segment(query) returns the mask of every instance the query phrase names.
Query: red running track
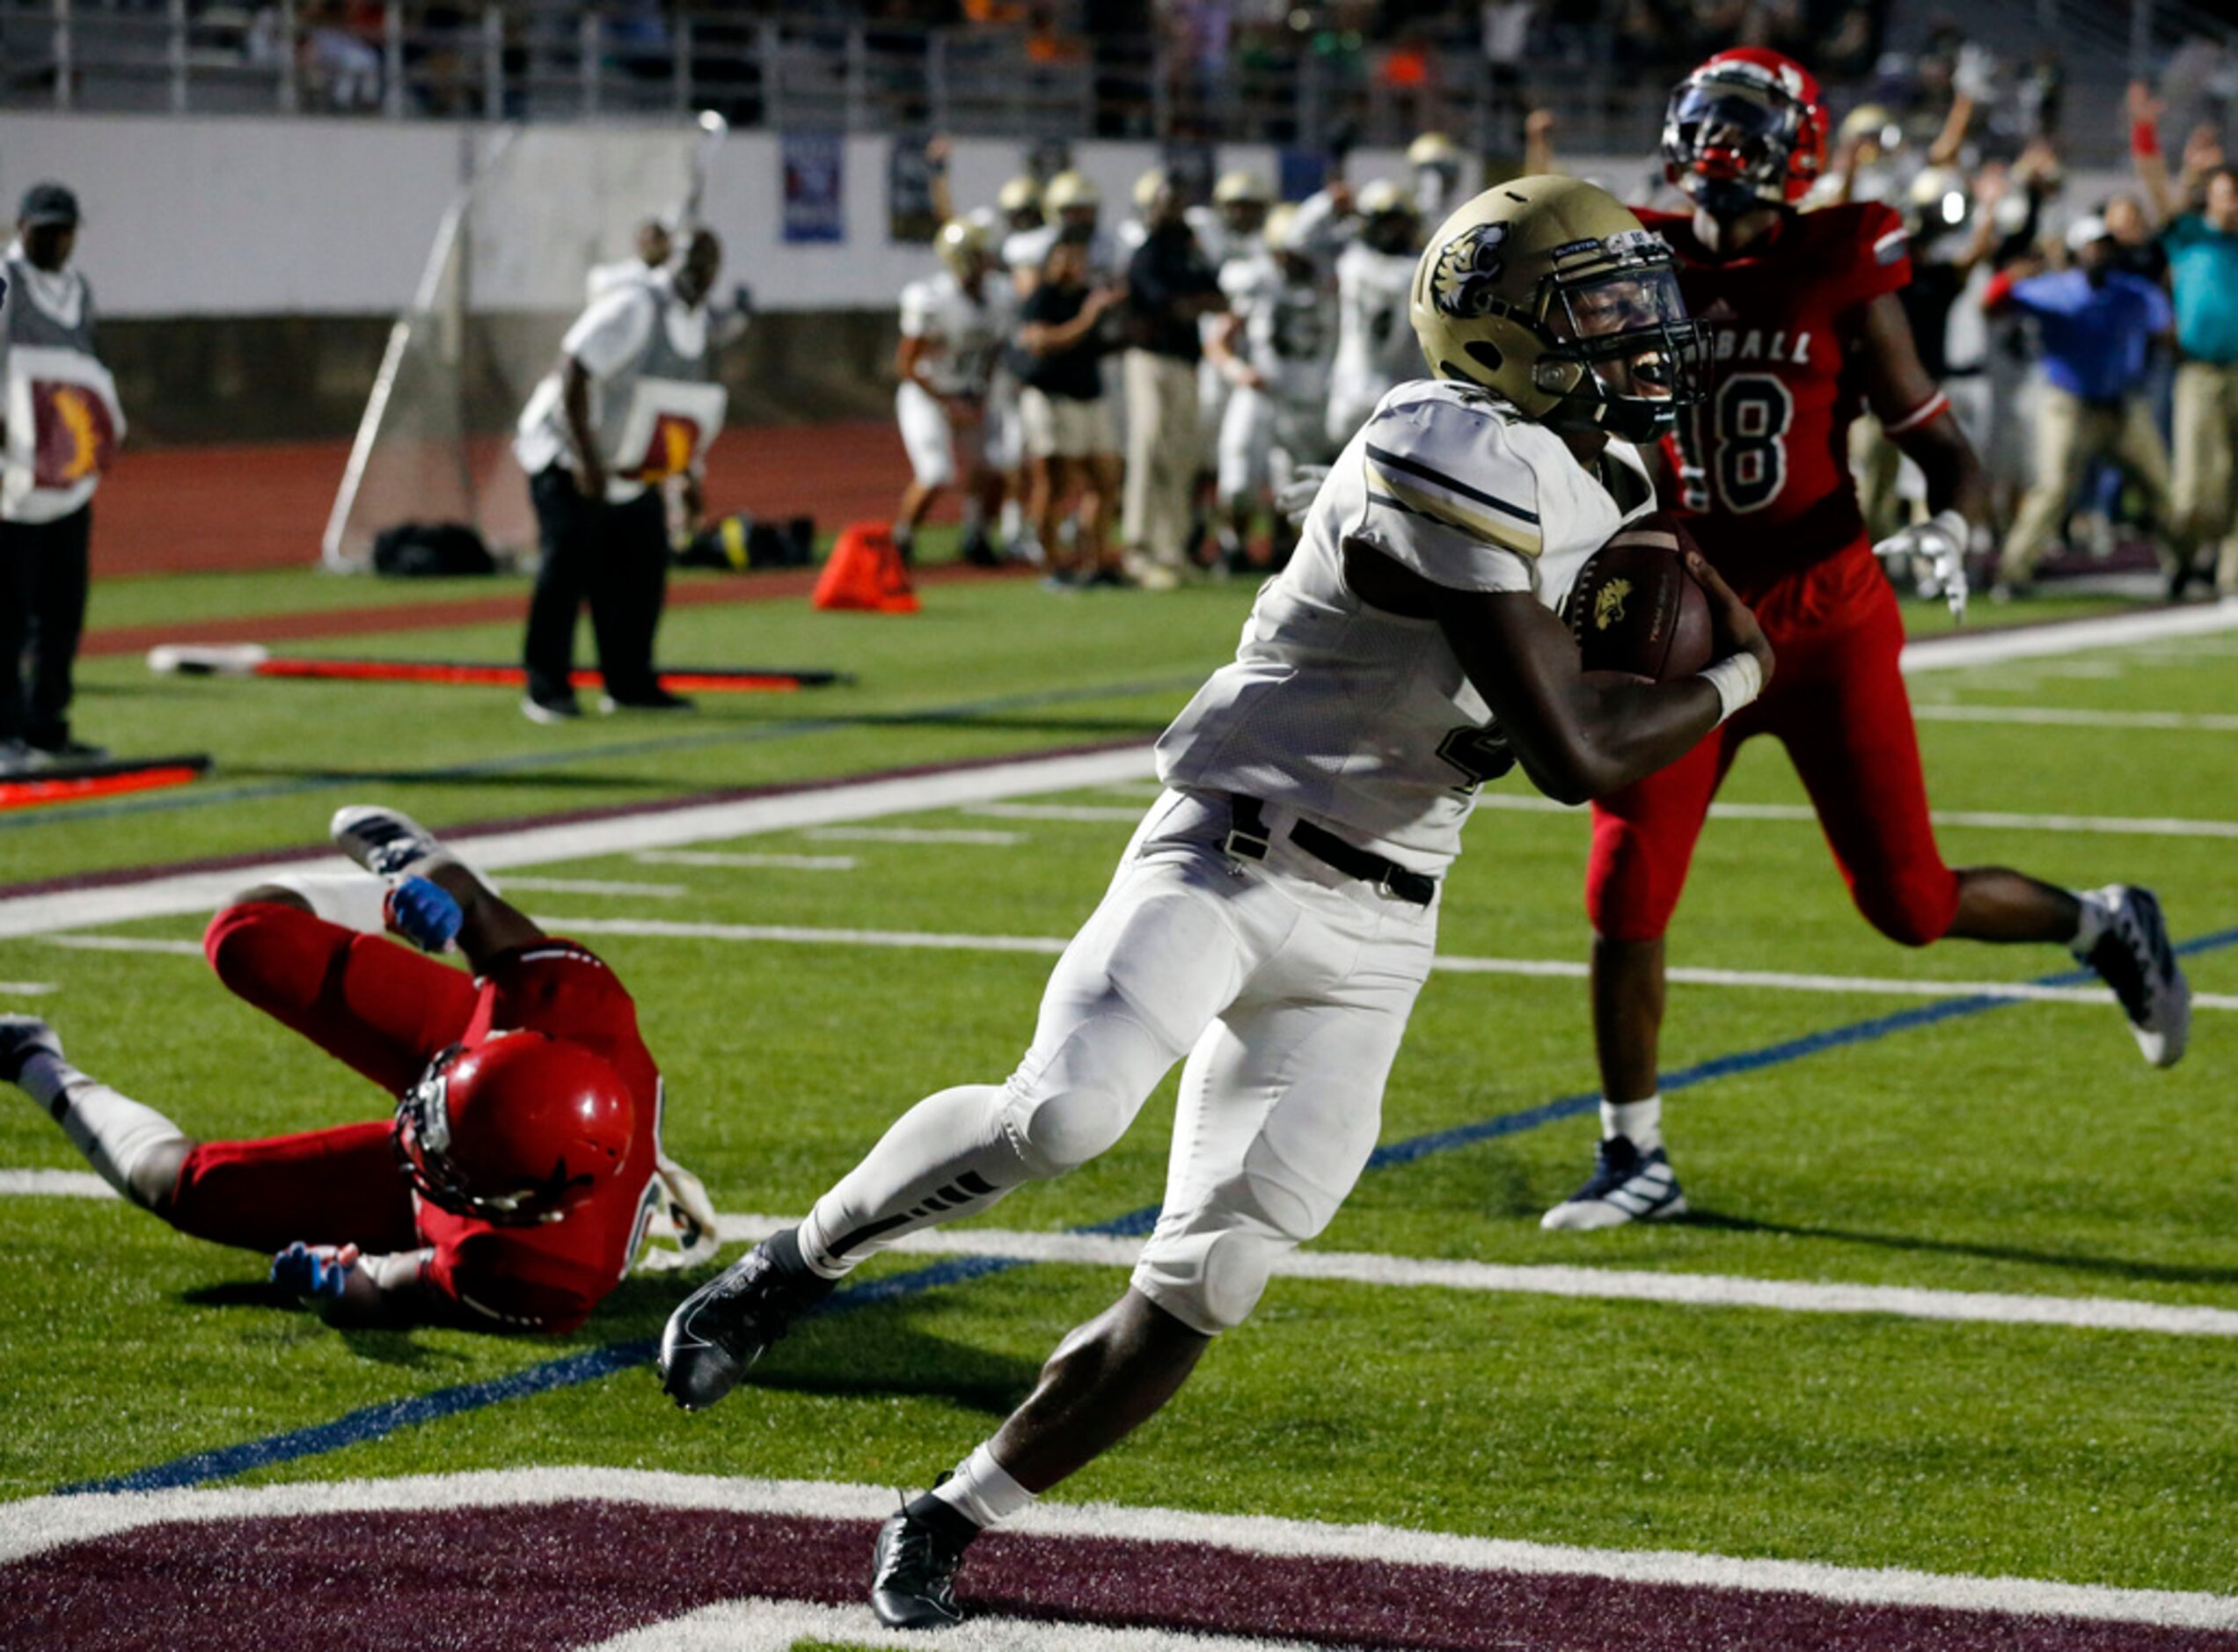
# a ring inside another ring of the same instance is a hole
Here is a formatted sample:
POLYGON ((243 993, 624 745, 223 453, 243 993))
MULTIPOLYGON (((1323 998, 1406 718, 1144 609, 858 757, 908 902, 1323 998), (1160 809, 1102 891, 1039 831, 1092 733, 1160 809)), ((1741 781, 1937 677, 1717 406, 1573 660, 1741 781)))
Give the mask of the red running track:
MULTIPOLYGON (((219 445, 122 452, 99 493, 94 508, 92 560, 96 578, 172 572, 230 571, 314 565, 349 450, 347 441, 219 445)), ((823 527, 890 514, 909 474, 898 433, 889 421, 862 421, 825 425, 742 427, 728 431, 710 453, 707 496, 711 510, 772 515, 810 515, 823 527)))

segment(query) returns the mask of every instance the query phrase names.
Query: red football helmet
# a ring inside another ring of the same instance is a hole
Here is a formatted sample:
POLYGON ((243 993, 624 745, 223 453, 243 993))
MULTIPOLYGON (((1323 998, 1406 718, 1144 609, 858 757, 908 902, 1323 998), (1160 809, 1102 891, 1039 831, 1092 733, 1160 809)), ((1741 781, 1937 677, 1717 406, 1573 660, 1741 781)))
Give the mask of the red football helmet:
POLYGON ((1668 106, 1663 140, 1666 179, 1715 216, 1730 217, 1763 207, 1798 204, 1824 171, 1827 154, 1828 120, 1817 78, 1785 55, 1762 48, 1739 48, 1712 55, 1675 88, 1668 106))
POLYGON ((497 1034, 472 1050, 455 1044, 439 1054, 399 1103, 392 1137, 406 1174, 421 1196, 444 1210, 506 1226, 553 1221, 591 1196, 601 1179, 617 1173, 633 1142, 633 1107, 629 1091, 612 1066, 586 1049, 537 1032, 519 1031, 497 1034))

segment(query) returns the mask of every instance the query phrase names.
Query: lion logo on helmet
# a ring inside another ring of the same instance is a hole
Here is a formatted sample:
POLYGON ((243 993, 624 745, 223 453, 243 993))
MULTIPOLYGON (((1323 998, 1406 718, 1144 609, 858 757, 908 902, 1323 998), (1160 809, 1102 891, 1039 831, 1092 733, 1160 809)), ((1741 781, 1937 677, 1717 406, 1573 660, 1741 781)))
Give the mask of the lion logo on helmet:
POLYGON ((1498 305, 1497 287, 1505 268, 1502 249, 1511 227, 1503 221, 1474 225, 1441 247, 1431 286, 1433 301, 1438 311, 1456 319, 1476 319, 1492 314, 1498 305))

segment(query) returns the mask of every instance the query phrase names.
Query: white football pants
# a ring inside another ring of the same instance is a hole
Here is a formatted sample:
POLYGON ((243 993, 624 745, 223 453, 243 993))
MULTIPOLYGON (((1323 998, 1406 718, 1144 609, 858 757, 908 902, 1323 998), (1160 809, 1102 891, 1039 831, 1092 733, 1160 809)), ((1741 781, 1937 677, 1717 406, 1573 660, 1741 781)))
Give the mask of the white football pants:
POLYGON ((915 381, 905 381, 896 388, 896 416, 916 484, 925 488, 940 488, 955 485, 960 472, 967 482, 983 467, 986 425, 954 426, 942 403, 915 381))
MULTIPOLYGON (((1264 864, 1232 861, 1222 847, 1228 822, 1225 800, 1168 792, 1145 816, 1101 903, 1061 957, 1045 990, 1034 1044, 1004 1085, 961 1085, 923 1100, 815 1206, 799 1232, 802 1254, 815 1271, 835 1277, 905 1233, 984 1210, 1019 1184, 1062 1175, 1115 1144, 1171 1065, 1186 1054, 1162 1214, 1132 1276, 1134 1287, 1192 1328, 1210 1335, 1240 1323, 1259 1299, 1276 1261, 1325 1228, 1351 1188, 1376 1143, 1384 1083, 1435 950, 1436 911, 1382 895, 1278 841, 1264 864)), ((1290 817, 1270 807, 1269 823, 1283 828, 1290 817)))

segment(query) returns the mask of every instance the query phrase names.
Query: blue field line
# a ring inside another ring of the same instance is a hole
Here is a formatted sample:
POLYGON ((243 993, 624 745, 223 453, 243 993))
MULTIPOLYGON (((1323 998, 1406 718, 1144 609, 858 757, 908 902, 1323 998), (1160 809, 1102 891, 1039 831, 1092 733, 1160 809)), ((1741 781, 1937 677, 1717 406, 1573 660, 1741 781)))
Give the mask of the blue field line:
MULTIPOLYGON (((602 1378, 651 1360, 655 1344, 642 1338, 568 1355, 495 1378, 453 1386, 361 1408, 328 1422, 181 1458, 118 1476, 61 1485, 56 1495, 141 1492, 192 1486, 379 1439, 407 1427, 602 1378)), ((2031 1002, 2026 999, 1978 994, 1952 998, 1708 1060, 1661 1076, 1661 1089, 1671 1092, 1953 1020, 2031 1002)), ((1598 1105, 1598 1091, 1572 1094, 1516 1112, 1385 1144, 1370 1156, 1368 1170, 1389 1168, 1576 1115, 1598 1105)), ((818 1312, 827 1315, 880 1305, 942 1287, 1036 1265, 1021 1258, 956 1257, 928 1267, 849 1286, 830 1297, 818 1312)), ((1139 1236, 1151 1232, 1160 1207, 1151 1205, 1067 1231, 1074 1234, 1139 1236)), ((2190 957, 2238 945, 2238 926, 2192 938, 2174 949, 2190 957)), ((2037 977, 2028 985, 2085 985, 2098 977, 2081 968, 2037 977)))

